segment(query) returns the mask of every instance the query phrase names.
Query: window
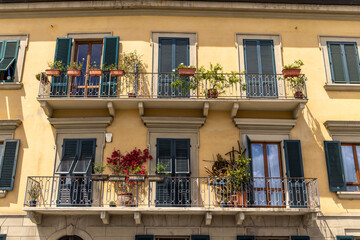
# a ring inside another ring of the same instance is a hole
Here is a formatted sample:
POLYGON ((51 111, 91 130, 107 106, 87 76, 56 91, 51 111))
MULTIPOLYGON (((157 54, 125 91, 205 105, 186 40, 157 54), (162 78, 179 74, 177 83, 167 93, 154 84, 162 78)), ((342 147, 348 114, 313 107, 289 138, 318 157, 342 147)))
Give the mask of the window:
POLYGON ((0 142, 0 154, 1 152, 0 159, 0 190, 6 190, 4 191, 13 190, 14 184, 15 175, 17 163, 18 155, 20 140, 6 140, 2 142, 0 142))
POLYGON ((336 42, 328 41, 327 44, 329 56, 331 70, 331 74, 332 82, 338 84, 360 84, 360 72, 358 50, 356 42, 336 42))
POLYGON ((360 174, 359 170, 360 160, 360 144, 341 144, 341 148, 343 163, 345 176, 346 186, 346 190, 349 191, 359 191, 360 181, 360 174))
POLYGON ((13 82, 15 73, 16 63, 20 41, 16 40, 18 41, 0 41, 0 81, 5 82, 13 82))

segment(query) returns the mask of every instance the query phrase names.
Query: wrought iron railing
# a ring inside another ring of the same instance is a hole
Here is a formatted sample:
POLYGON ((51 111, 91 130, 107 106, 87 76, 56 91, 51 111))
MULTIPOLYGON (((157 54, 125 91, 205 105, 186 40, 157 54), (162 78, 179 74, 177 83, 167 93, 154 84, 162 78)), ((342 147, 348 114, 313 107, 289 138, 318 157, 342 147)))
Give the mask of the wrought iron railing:
POLYGON ((229 207, 240 207, 244 208, 255 207, 290 208, 308 208, 315 209, 320 207, 318 186, 317 179, 311 178, 251 178, 248 183, 242 184, 235 179, 225 178, 217 179, 206 177, 172 177, 157 175, 138 178, 127 179, 123 176, 80 176, 28 177, 24 206, 29 207, 120 207, 198 207, 208 208, 229 207))
MULTIPOLYGON (((127 73, 121 77, 111 77, 108 72, 104 72, 102 76, 98 77, 89 76, 88 74, 77 77, 70 77, 64 72, 58 77, 49 77, 40 81, 39 90, 39 98, 58 97, 83 97, 92 98, 96 97, 107 98, 182 98, 200 99, 215 98, 208 94, 208 90, 212 88, 211 82, 207 79, 202 79, 199 74, 192 77, 181 77, 173 73, 127 73), (185 81, 184 84, 174 86, 175 79, 185 81), (191 88, 189 88, 186 82, 192 82, 191 88), (196 83, 194 88, 194 82, 196 83)), ((225 80, 223 89, 219 90, 217 98, 224 99, 282 99, 307 99, 307 93, 305 81, 305 76, 301 75, 292 82, 287 80, 280 74, 237 74, 242 80, 231 83, 232 74, 221 74, 225 80)))

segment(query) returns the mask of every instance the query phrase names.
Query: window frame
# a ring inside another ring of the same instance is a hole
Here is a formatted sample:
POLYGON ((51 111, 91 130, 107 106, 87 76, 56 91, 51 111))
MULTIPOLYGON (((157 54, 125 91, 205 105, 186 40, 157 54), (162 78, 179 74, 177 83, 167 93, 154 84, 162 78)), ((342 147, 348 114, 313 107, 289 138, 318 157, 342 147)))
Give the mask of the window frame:
MULTIPOLYGON (((352 147, 354 159, 356 175, 358 180, 358 182, 346 182, 346 180, 345 179, 346 185, 346 187, 351 186, 357 186, 359 189, 358 191, 360 191, 360 174, 359 160, 357 156, 356 147, 356 146, 360 147, 360 143, 348 143, 340 142, 341 146, 350 146, 352 147)), ((343 160, 343 166, 345 166, 344 163, 344 157, 342 154, 343 160)), ((343 154, 343 151, 340 152, 343 154)), ((345 171, 344 169, 344 173, 345 175, 345 171)), ((353 192, 351 191, 347 190, 350 192, 353 192)))

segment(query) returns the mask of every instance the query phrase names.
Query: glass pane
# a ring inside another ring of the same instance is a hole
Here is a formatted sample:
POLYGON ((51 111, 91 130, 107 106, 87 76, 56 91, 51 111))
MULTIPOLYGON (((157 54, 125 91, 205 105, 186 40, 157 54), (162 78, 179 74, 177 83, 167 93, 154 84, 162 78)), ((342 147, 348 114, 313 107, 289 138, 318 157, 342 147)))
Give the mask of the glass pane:
POLYGON ((341 146, 342 153, 344 166, 345 176, 346 183, 347 182, 357 182, 357 180, 355 164, 352 146, 341 146))
POLYGON ((263 205, 266 206, 267 204, 266 196, 266 192, 264 191, 254 191, 254 199, 255 197, 254 205, 259 206, 263 205))
POLYGON ((281 181, 280 177, 281 177, 279 162, 279 152, 278 145, 276 144, 267 144, 266 146, 267 152, 268 170, 269 178, 276 178, 274 179, 270 179, 270 188, 281 188, 281 181))
POLYGON ((283 204, 283 195, 281 191, 271 191, 270 194, 270 205, 273 206, 282 206, 283 204))
MULTIPOLYGON (((91 54, 90 63, 93 64, 94 64, 100 67, 101 65, 102 48, 102 44, 92 44, 91 47, 91 54)), ((88 91, 88 95, 91 96, 98 96, 99 92, 100 77, 94 76, 90 76, 89 78, 88 87, 89 85, 88 91)))
POLYGON ((72 167, 75 157, 70 157, 66 158, 64 155, 64 157, 60 163, 57 170, 57 173, 69 173, 72 167))
POLYGON ((263 145, 261 144, 251 144, 252 158, 252 165, 254 181, 254 187, 257 188, 261 187, 263 188, 265 187, 265 183, 264 179, 265 175, 264 160, 263 145), (257 179, 255 178, 260 178, 259 177, 263 179, 257 179))
POLYGON ((83 66, 81 70, 82 70, 82 75, 78 77, 74 77, 73 80, 73 84, 72 82, 73 87, 75 87, 72 94, 77 96, 81 96, 84 95, 84 88, 76 88, 80 86, 85 86, 85 77, 87 60, 88 50, 89 45, 87 44, 80 44, 78 45, 76 62, 79 63, 79 62, 83 62, 83 66))

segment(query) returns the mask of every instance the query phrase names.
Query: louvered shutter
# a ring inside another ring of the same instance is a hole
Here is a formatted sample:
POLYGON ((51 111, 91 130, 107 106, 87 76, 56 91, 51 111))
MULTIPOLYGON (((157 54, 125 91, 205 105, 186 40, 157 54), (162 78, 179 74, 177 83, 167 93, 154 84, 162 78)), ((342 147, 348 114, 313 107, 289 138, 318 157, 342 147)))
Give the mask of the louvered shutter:
POLYGON ((3 47, 5 42, 4 41, 0 41, 0 62, 3 58, 3 47))
POLYGON ((6 234, 0 234, 0 240, 6 240, 6 234))
POLYGON ((307 205, 306 183, 304 180, 303 166, 300 140, 284 140, 285 155, 286 163, 286 173, 288 178, 287 182, 289 186, 289 203, 290 207, 306 207, 307 205))
POLYGON ((190 141, 187 139, 178 139, 174 141, 175 145, 175 173, 179 174, 190 174, 190 141))
POLYGON ((71 171, 78 157, 77 152, 78 154, 78 148, 79 140, 75 139, 64 139, 63 144, 63 151, 61 160, 58 167, 56 171, 57 174, 69 174, 71 171))
POLYGON ((255 237, 253 236, 237 236, 237 240, 255 240, 255 237))
POLYGON ((172 77, 170 74, 175 67, 174 68, 173 57, 173 42, 171 38, 159 38, 159 66, 158 87, 158 95, 161 96, 167 96, 171 95, 171 87, 172 77))
MULTIPOLYGON (((102 65, 104 69, 105 67, 113 64, 117 66, 118 62, 119 50, 119 37, 106 37, 104 38, 103 63, 102 65)), ((105 72, 103 77, 102 78, 101 92, 101 96, 106 97, 112 97, 116 96, 117 82, 117 77, 110 77, 110 72, 105 72)))
POLYGON ((328 42, 328 48, 330 64, 331 68, 332 78, 333 83, 346 83, 344 68, 343 58, 341 49, 341 45, 338 43, 334 43, 328 42))
POLYGON ((325 154, 326 158, 328 175, 330 191, 346 191, 346 185, 343 164, 341 149, 341 143, 338 141, 324 141, 325 154))
POLYGON ((210 236, 208 235, 191 235, 191 240, 210 240, 210 236))
POLYGON ((291 240, 310 240, 310 237, 308 236, 291 236, 291 240))
POLYGON ((257 40, 244 40, 244 51, 245 63, 246 73, 249 74, 259 74, 259 61, 258 56, 259 58, 258 49, 258 44, 257 40))
POLYGON ((3 148, 2 155, 0 159, 0 190, 13 190, 16 170, 19 148, 20 140, 6 140, 5 139, 3 148))
POLYGON ((344 43, 344 48, 347 66, 348 73, 349 77, 349 82, 352 84, 359 84, 360 82, 360 81, 359 60, 356 43, 344 43))
POLYGON ((261 68, 261 76, 259 76, 262 83, 262 95, 260 96, 271 97, 276 97, 277 95, 277 79, 275 73, 275 63, 274 58, 273 41, 271 40, 260 40, 259 42, 260 46, 261 68))
MULTIPOLYGON (((171 139, 157 139, 157 163, 160 163, 165 166, 165 170, 164 173, 172 173, 172 143, 171 139)), ((162 183, 156 183, 156 205, 161 206, 170 206, 171 202, 171 198, 172 180, 171 178, 165 178, 165 181, 162 183)))
MULTIPOLYGON (((71 56, 71 52, 72 38, 57 38, 56 48, 54 61, 61 61, 65 66, 69 66, 71 56)), ((67 87, 68 77, 63 72, 61 76, 55 77, 52 78, 51 89, 51 96, 66 96, 67 94, 67 87)))
MULTIPOLYGON (((254 189, 253 191, 254 185, 255 184, 253 180, 253 179, 250 178, 249 185, 248 190, 247 188, 249 199, 250 204, 254 204, 254 189)), ((252 158, 251 145, 251 141, 247 134, 245 137, 246 143, 246 157, 248 158, 252 158)), ((252 162, 250 162, 249 170, 251 175, 252 178, 253 176, 252 162)))
POLYGON ((135 240, 153 240, 154 238, 154 236, 152 235, 136 235, 135 238, 135 240))
POLYGON ((5 47, 3 55, 3 57, 0 61, 0 71, 7 71, 10 66, 13 66, 13 70, 15 70, 16 59, 18 54, 19 43, 18 39, 17 41, 6 41, 2 42, 5 43, 5 47))
MULTIPOLYGON (((177 38, 173 40, 174 44, 174 53, 175 53, 173 65, 173 69, 177 68, 182 62, 184 65, 189 66, 189 39, 187 38, 177 38)), ((183 90, 180 86, 179 88, 173 89, 172 88, 172 92, 175 96, 184 97, 189 97, 190 95, 190 91, 183 90)), ((182 77, 183 82, 184 81, 188 81, 190 77, 182 77)), ((174 79, 171 80, 174 81, 174 79)))
POLYGON ((90 167, 94 161, 96 145, 96 139, 82 139, 84 140, 80 140, 79 146, 80 146, 79 154, 79 158, 75 165, 73 172, 75 174, 89 174, 90 167))
POLYGON ((354 237, 352 236, 336 236, 336 239, 339 240, 354 240, 354 237))

